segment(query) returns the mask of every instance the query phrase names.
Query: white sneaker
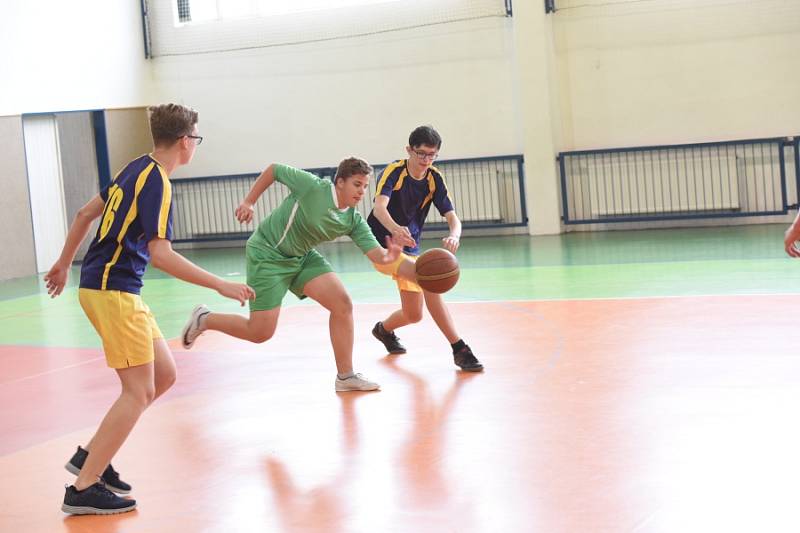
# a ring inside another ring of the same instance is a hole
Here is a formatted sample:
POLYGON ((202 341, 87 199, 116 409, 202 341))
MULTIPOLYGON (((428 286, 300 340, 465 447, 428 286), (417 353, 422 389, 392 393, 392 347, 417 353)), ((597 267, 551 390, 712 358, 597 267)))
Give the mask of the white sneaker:
POLYGON ((371 391, 380 389, 380 385, 370 381, 361 374, 357 373, 350 377, 341 380, 337 375, 335 382, 335 390, 338 392, 353 391, 371 391))
POLYGON ((189 318, 182 331, 182 335, 181 339, 183 348, 188 350, 192 347, 195 341, 204 331, 200 326, 201 318, 210 313, 209 309, 202 303, 194 308, 189 318))

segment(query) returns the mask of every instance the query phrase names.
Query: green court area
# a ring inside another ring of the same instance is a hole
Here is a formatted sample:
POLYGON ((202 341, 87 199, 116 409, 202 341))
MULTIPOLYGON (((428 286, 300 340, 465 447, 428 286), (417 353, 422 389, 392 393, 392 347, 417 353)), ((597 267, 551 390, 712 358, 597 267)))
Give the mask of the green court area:
MULTIPOLYGON (((458 256, 462 269, 460 282, 447 296, 448 301, 478 301, 554 299, 634 298, 694 295, 800 294, 800 261, 793 261, 783 252, 783 225, 751 226, 573 233, 553 236, 464 237, 458 256)), ((100 342, 78 305, 76 289, 79 269, 76 265, 65 293, 53 301, 47 296, 40 275, 0 283, 0 344, 78 347, 97 347, 100 342)), ((206 303, 218 311, 247 312, 214 292, 178 281, 150 267, 142 295, 155 314, 166 337, 176 337, 190 309, 198 303, 206 303)), ((325 244, 319 248, 335 267, 356 304, 381 303, 398 301, 393 281, 378 273, 351 242, 325 244)), ((216 274, 244 281, 243 247, 180 251, 187 257, 216 274)), ((301 302, 290 294, 284 299, 284 306, 315 305, 308 300, 301 302)), ((423 248, 436 247, 438 240, 425 240, 423 248)))

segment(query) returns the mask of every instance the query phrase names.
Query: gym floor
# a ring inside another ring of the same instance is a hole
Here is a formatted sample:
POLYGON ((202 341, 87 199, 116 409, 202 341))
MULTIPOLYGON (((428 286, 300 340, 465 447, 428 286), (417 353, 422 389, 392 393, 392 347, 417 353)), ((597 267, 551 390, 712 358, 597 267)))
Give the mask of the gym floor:
MULTIPOLYGON (((260 346, 207 332, 188 353, 175 340, 193 305, 204 302, 216 311, 247 312, 210 291, 185 284, 150 269, 143 294, 170 342, 178 365, 178 384, 146 412, 113 462, 139 503, 137 511, 115 516, 68 516, 59 511, 65 486, 74 479, 63 467, 78 444, 85 444, 119 391, 115 373, 106 367, 99 340, 80 309, 73 284, 55 301, 48 298, 39 276, 0 283, 0 472, 0 531, 19 532, 418 532, 623 532, 795 531, 800 516, 793 492, 800 473, 799 387, 794 310, 800 291, 800 264, 783 254, 782 224, 734 227, 577 233, 548 237, 464 238, 460 252, 461 281, 446 297, 458 329, 487 369, 481 374, 462 373, 453 365, 449 347, 430 318, 397 331, 409 353, 390 357, 370 334, 373 324, 398 306, 393 282, 374 271, 352 243, 335 243, 320 249, 336 267, 355 304, 355 367, 383 387, 376 393, 334 393, 334 362, 328 338, 327 314, 318 305, 287 295, 275 338, 260 346)), ((228 249, 185 251, 187 257, 217 274, 243 280, 243 250, 228 249)))

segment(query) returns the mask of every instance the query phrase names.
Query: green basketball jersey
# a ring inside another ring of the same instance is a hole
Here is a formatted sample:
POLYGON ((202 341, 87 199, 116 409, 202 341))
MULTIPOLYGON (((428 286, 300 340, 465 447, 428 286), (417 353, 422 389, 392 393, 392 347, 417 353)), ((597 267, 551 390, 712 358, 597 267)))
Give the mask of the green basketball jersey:
POLYGON ((248 242, 252 245, 271 248, 279 252, 286 257, 298 257, 303 256, 320 243, 333 240, 347 234, 364 253, 376 248, 379 244, 361 214, 353 208, 339 209, 337 205, 335 188, 331 181, 321 179, 308 172, 288 166, 276 164, 274 168, 275 180, 289 187, 290 195, 260 223, 248 242))

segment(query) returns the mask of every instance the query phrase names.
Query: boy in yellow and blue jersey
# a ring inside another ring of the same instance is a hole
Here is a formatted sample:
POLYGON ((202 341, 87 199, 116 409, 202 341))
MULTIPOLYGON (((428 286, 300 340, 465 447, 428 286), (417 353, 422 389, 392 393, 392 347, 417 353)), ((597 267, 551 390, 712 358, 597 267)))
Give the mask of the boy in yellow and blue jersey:
MULTIPOLYGON (((438 155, 442 142, 441 136, 430 126, 419 126, 410 135, 407 149, 408 159, 398 160, 387 166, 378 182, 374 207, 367 220, 372 232, 379 240, 391 235, 394 239, 411 238, 415 244, 404 247, 404 254, 398 260, 416 259, 420 252, 420 241, 425 220, 433 204, 446 220, 449 228, 449 235, 442 240, 444 248, 455 254, 459 247, 461 231, 461 224, 449 195, 442 173, 432 164, 438 155)), ((394 278, 397 282, 401 300, 401 308, 373 327, 372 334, 383 344, 389 354, 403 354, 407 351, 394 332, 398 328, 421 321, 423 300, 434 321, 450 343, 453 353, 454 363, 464 371, 478 372, 483 370, 483 366, 474 355, 471 349, 457 333, 451 316, 440 294, 424 291, 414 282, 400 279, 392 273, 392 265, 374 265, 377 270, 394 278)))
POLYGON ((120 479, 110 462, 129 434, 142 412, 174 383, 176 371, 174 358, 149 308, 139 296, 146 265, 151 262, 158 268, 185 281, 217 290, 222 295, 244 303, 255 296, 253 290, 245 284, 228 282, 196 266, 172 250, 172 201, 169 174, 179 166, 189 163, 201 139, 197 129, 198 112, 180 105, 167 104, 150 108, 150 123, 154 146, 153 152, 135 159, 122 169, 111 183, 80 209, 69 231, 60 257, 45 277, 49 294, 54 298, 63 291, 74 256, 94 220, 102 216, 100 225, 85 257, 81 270, 79 301, 88 318, 101 338, 108 366, 116 370, 121 383, 121 393, 106 415, 94 436, 84 448, 80 446, 65 467, 78 476, 74 484, 66 488, 62 511, 72 514, 113 514, 131 511, 137 506, 135 500, 121 498, 116 494, 128 494, 132 488, 120 479))

